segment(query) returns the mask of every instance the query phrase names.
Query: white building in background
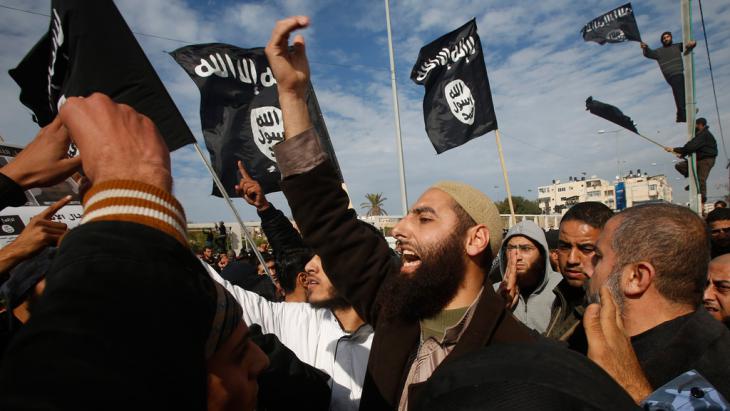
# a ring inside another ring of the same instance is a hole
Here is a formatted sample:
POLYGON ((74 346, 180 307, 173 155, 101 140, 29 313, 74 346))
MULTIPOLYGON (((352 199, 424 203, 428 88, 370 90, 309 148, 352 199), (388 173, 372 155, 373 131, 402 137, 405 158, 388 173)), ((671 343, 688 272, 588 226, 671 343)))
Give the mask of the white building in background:
POLYGON ((606 180, 598 178, 594 175, 589 178, 583 177, 569 177, 568 181, 553 180, 551 185, 538 187, 538 203, 543 213, 548 214, 563 214, 571 206, 580 202, 591 201, 596 201, 604 203, 611 208, 615 208, 615 194, 614 186, 606 180))
POLYGON ((571 205, 586 201, 599 201, 615 211, 617 206, 616 191, 616 185, 621 182, 625 185, 625 207, 630 207, 638 204, 657 201, 672 202, 672 189, 665 175, 649 176, 638 169, 636 173, 630 172, 625 176, 611 183, 594 175, 589 178, 583 177, 570 177, 566 183, 555 179, 551 185, 538 187, 538 202, 543 213, 550 214, 555 213, 564 214, 571 205))
MULTIPOLYGON (((660 201, 672 202, 672 189, 665 175, 648 176, 645 172, 642 176, 640 170, 635 174, 630 174, 619 181, 625 182, 626 202, 626 207, 630 207, 634 205, 651 202, 660 201)), ((614 184, 619 182, 614 180, 614 184)))

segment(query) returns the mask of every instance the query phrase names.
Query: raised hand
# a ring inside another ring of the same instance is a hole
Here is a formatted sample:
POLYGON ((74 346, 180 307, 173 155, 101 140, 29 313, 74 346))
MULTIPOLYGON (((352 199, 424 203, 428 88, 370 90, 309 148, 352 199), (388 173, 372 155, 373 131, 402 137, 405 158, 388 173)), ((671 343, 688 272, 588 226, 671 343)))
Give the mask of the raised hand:
POLYGON ((634 398, 637 404, 651 394, 652 389, 641 367, 631 344, 630 338, 626 335, 620 313, 615 304, 608 288, 605 286, 600 289, 600 304, 591 304, 585 310, 583 322, 588 344, 588 357, 605 371, 634 398))
POLYGON ((517 262, 517 250, 511 250, 507 252, 507 265, 503 279, 498 289, 498 293, 504 298, 507 309, 514 310, 519 300, 519 287, 517 284, 516 266, 517 262))
POLYGON ((70 97, 62 107, 59 114, 61 121, 68 130, 70 137, 78 147, 81 154, 84 172, 93 185, 110 180, 135 180, 150 184, 169 192, 172 184, 169 152, 166 145, 153 122, 127 105, 114 103, 108 96, 99 93, 95 93, 88 97, 70 97))
POLYGON ((242 177, 238 185, 235 186, 235 190, 246 202, 255 207, 259 211, 263 211, 269 208, 269 204, 259 183, 248 174, 242 162, 238 161, 237 165, 242 177))
POLYGON ((68 132, 58 116, 49 124, 40 130, 36 137, 18 155, 14 160, 2 168, 1 172, 14 181, 25 190, 36 187, 46 187, 59 183, 71 175, 81 167, 81 157, 67 158, 67 152, 70 142, 68 132))
POLYGON ((56 246, 59 240, 67 231, 67 224, 52 221, 53 215, 71 200, 71 196, 66 196, 53 204, 31 219, 27 226, 15 240, 0 251, 0 272, 7 271, 15 265, 32 256, 47 246, 56 246))
POLYGON ((291 48, 289 46, 289 37, 293 31, 307 27, 309 23, 309 18, 305 16, 293 16, 277 22, 265 50, 273 74, 276 79, 280 106, 284 117, 284 130, 285 138, 291 138, 312 127, 306 103, 306 98, 310 77, 310 73, 305 50, 304 39, 300 34, 296 35, 291 48))

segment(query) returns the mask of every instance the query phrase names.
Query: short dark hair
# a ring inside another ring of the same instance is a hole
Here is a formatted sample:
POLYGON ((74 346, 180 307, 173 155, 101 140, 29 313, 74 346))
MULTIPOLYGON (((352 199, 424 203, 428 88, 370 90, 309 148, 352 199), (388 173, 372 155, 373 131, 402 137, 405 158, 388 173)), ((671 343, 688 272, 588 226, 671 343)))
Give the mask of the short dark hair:
MULTIPOLYGON (((457 225, 455 229, 456 234, 463 238, 463 237, 468 229, 476 225, 476 221, 454 200, 452 198, 453 206, 453 210, 457 217, 457 225)), ((484 251, 479 265, 486 275, 488 273, 491 267, 494 257, 491 250, 491 248, 488 244, 484 251)))
POLYGON ((299 273, 304 272, 306 264, 310 261, 314 254, 311 249, 305 248, 297 248, 288 250, 278 255, 276 260, 277 272, 277 277, 282 288, 288 293, 293 292, 296 287, 296 279, 299 273))
POLYGON ((610 208, 604 204, 599 202, 590 201, 576 204, 569 208, 561 220, 561 224, 566 221, 580 221, 587 224, 592 227, 598 229, 603 229, 606 223, 614 214, 610 208))
POLYGON ((730 220, 730 208, 716 208, 711 211, 706 217, 706 221, 708 225, 712 222, 726 220, 730 220))
POLYGON ((706 127, 707 127, 707 120, 705 118, 701 117, 699 118, 697 118, 695 122, 697 125, 697 123, 701 124, 706 127))
POLYGON ((722 200, 719 200, 714 203, 714 207, 718 207, 727 208, 727 204, 726 202, 722 200))
POLYGON ((669 35, 669 36, 673 37, 671 32, 670 31, 666 31, 662 33, 660 37, 660 41, 662 40, 665 35, 669 35))
POLYGON ((660 294, 670 301, 696 307, 701 303, 707 277, 707 271, 710 258, 710 244, 705 225, 699 216, 686 207, 666 203, 662 204, 647 204, 631 207, 618 214, 619 225, 614 234, 612 245, 617 257, 616 269, 641 260, 649 261, 656 269, 655 285, 660 294))

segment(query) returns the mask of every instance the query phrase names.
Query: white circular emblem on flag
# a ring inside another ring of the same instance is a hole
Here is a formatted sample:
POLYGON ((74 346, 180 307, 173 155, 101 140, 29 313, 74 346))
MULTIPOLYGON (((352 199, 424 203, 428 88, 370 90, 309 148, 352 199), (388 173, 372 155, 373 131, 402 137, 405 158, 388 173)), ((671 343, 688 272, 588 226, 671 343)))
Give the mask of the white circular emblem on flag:
POLYGON ((7 234, 11 234, 15 232, 15 230, 12 226, 7 224, 3 224, 2 227, 2 231, 7 234))
POLYGON ((474 124, 475 110, 475 103, 471 92, 467 85, 459 78, 448 83, 445 87, 444 92, 447 102, 452 113, 458 120, 465 124, 470 125, 474 124))
POLYGON ((624 32, 620 29, 615 29, 611 31, 606 35, 607 39, 611 41, 621 42, 626 41, 626 37, 624 32))
POLYGON ((280 109, 273 106, 264 106, 252 109, 250 115, 250 120, 253 138, 259 150, 270 159, 275 162, 273 147, 276 143, 284 140, 283 116, 280 109))

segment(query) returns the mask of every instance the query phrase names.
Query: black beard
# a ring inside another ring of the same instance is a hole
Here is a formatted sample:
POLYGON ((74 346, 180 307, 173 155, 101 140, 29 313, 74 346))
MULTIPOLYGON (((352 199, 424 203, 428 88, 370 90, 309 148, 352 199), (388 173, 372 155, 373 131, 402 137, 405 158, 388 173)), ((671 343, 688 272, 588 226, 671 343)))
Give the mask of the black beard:
POLYGON ((411 323, 426 318, 430 318, 437 314, 452 300, 464 278, 466 266, 465 255, 462 244, 463 240, 463 233, 453 233, 441 246, 435 246, 425 250, 416 250, 421 258, 420 266, 411 274, 406 275, 399 272, 389 276, 386 280, 378 296, 378 305, 382 315, 387 320, 398 320, 411 323))
POLYGON ((344 299, 344 297, 340 296, 334 287, 330 287, 329 289, 331 297, 325 300, 316 302, 309 302, 310 306, 316 309, 321 309, 319 308, 334 310, 339 309, 350 308, 351 306, 348 301, 344 299))

